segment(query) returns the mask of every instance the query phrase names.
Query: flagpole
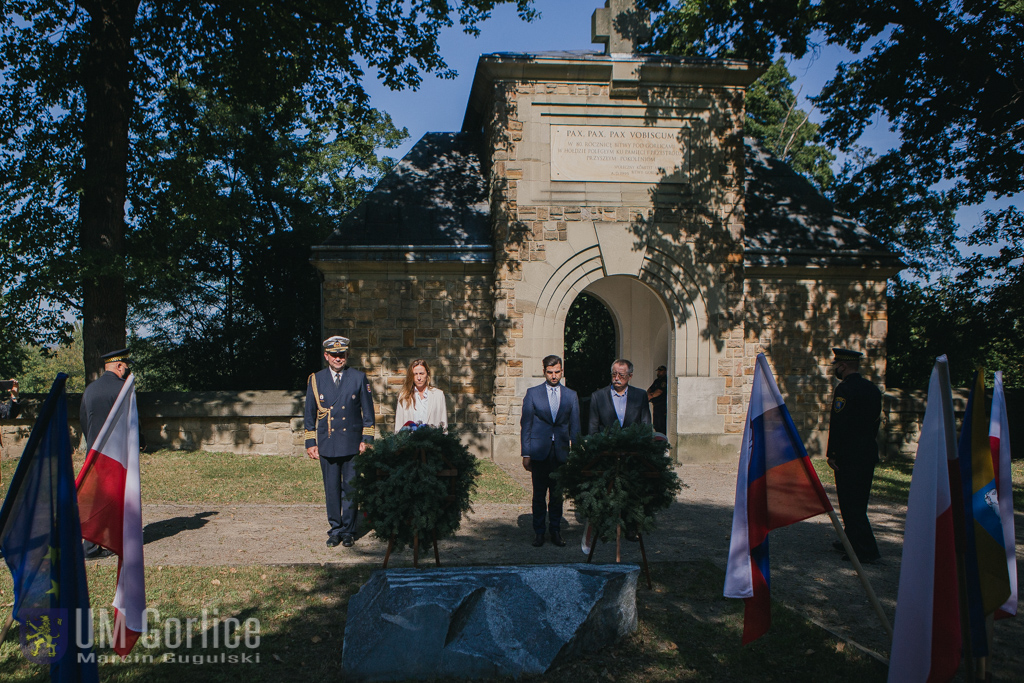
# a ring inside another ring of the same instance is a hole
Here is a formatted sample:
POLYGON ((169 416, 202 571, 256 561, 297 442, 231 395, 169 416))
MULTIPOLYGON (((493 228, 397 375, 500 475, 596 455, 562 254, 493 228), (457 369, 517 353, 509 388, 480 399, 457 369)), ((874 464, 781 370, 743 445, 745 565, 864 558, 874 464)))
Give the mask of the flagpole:
POLYGON ((13 605, 12 608, 12 612, 9 614, 3 627, 0 631, 0 645, 4 641, 6 637, 9 630, 13 623, 13 605))
POLYGON ((858 576, 867 594, 869 601, 877 614, 891 641, 893 637, 893 629, 881 605, 876 596, 857 556, 853 549, 840 521, 834 510, 829 510, 828 513, 858 576))

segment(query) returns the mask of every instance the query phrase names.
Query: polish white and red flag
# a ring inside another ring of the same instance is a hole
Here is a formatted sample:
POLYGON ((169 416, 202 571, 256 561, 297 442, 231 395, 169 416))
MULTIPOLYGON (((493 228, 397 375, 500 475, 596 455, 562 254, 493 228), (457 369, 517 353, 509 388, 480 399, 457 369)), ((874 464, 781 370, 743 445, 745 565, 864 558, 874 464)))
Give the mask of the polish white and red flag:
POLYGON ((948 462, 957 458, 957 444, 948 368, 946 356, 940 356, 933 367, 928 392, 927 404, 910 485, 888 681, 902 683, 952 680, 961 660, 961 631, 954 535, 954 526, 948 462))
POLYGON ((1011 453, 1009 435, 1008 415, 1003 386, 1002 371, 995 373, 989 436, 991 452, 996 481, 996 489, 1011 591, 1010 596, 995 613, 995 619, 1007 618, 1017 615, 1018 595, 1015 537, 1011 473, 1011 453))
POLYGON ((145 594, 139 454, 139 426, 133 375, 129 375, 90 450, 76 481, 83 538, 118 554, 118 569, 116 590, 113 602, 115 616, 113 649, 123 657, 130 653, 140 635, 145 631, 145 594))

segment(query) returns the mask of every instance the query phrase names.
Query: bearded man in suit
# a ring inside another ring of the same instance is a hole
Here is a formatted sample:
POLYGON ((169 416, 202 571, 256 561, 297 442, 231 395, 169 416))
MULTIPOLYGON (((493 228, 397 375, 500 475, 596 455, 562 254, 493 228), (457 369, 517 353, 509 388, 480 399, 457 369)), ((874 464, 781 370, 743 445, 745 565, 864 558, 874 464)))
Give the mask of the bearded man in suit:
POLYGON ((535 538, 532 545, 539 547, 544 544, 545 515, 553 544, 563 548, 566 544, 559 533, 562 516, 562 492, 551 476, 567 460, 570 444, 579 438, 581 430, 579 404, 576 392, 560 384, 563 372, 561 357, 550 355, 543 359, 545 382, 528 390, 524 398, 521 419, 521 450, 524 468, 531 472, 533 489, 532 509, 535 538))
POLYGON ((595 434, 614 426, 618 426, 624 428, 636 423, 651 424, 652 420, 647 395, 645 390, 628 385, 633 373, 633 363, 624 359, 618 359, 611 365, 611 384, 594 392, 591 397, 588 434, 595 434))
POLYGON ((327 547, 353 547, 357 523, 357 507, 353 501, 355 470, 354 458, 357 453, 363 453, 374 438, 375 428, 374 406, 367 377, 362 371, 347 367, 349 340, 341 336, 333 336, 323 342, 324 358, 329 366, 309 376, 305 406, 305 443, 307 456, 320 462, 324 484, 329 527, 327 547))

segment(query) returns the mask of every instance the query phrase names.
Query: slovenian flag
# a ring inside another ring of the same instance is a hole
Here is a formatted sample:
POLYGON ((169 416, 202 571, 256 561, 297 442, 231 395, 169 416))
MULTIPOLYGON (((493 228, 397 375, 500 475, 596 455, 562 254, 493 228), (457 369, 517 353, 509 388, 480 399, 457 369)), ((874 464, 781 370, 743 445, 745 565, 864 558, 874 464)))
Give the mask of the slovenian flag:
POLYGON ((955 426, 946 355, 936 360, 931 376, 926 407, 910 488, 888 680, 895 683, 951 680, 961 660, 961 637, 954 529, 948 463, 956 458, 955 426))
POLYGON ((145 629, 145 594, 140 481, 138 418, 133 374, 128 376, 90 451, 76 481, 83 538, 110 550, 118 555, 118 577, 113 605, 115 609, 115 625, 113 649, 121 656, 126 656, 132 649, 139 636, 145 629))
POLYGON ((732 531, 724 591, 725 597, 745 599, 743 643, 747 644, 763 635, 771 625, 768 532, 833 509, 812 465, 763 354, 758 354, 739 461, 732 531))
POLYGON ((1017 583, 1017 572, 1015 548, 1015 533, 1011 474, 1011 455, 1007 409, 1003 389, 1002 372, 998 371, 995 375, 989 436, 993 467, 995 473, 999 507, 1010 587, 1010 596, 996 612, 996 619, 1005 618, 1016 615, 1018 598, 1017 583))
POLYGON ((985 392, 983 371, 979 370, 970 393, 961 431, 958 453, 964 505, 964 556, 968 618, 973 655, 977 657, 988 656, 985 616, 994 613, 1009 597, 1010 589, 1003 535, 988 436, 988 425, 985 416, 985 392))

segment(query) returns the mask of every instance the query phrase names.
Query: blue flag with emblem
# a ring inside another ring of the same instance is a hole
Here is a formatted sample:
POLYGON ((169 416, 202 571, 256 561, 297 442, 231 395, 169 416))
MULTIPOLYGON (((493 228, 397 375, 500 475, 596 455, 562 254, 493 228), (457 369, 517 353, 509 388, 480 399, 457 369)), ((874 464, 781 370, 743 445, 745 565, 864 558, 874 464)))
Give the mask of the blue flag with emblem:
POLYGON ((98 683, 97 663, 91 651, 91 617, 72 460, 65 389, 67 375, 60 373, 55 381, 34 425, 0 512, 0 549, 11 572, 14 586, 13 618, 20 624, 22 654, 32 661, 50 665, 51 682, 98 683), (87 647, 78 647, 78 641, 90 643, 87 647))

